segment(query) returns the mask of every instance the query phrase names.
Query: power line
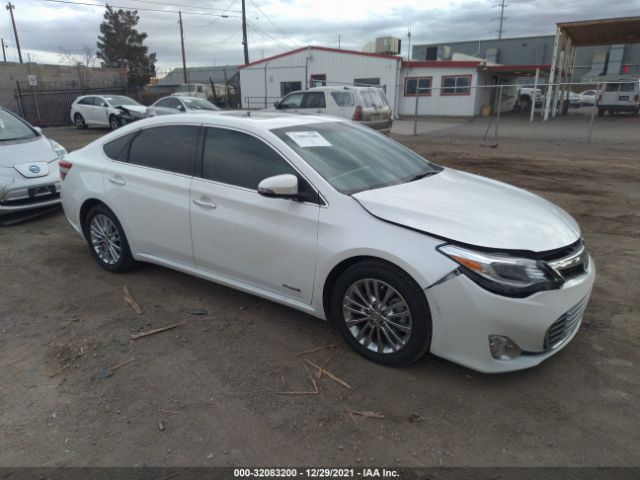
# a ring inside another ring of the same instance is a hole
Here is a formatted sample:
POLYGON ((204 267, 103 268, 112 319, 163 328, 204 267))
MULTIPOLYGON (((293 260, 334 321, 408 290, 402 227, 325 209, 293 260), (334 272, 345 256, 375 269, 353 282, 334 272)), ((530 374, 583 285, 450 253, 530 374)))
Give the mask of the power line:
POLYGON ((213 25, 218 22, 221 18, 226 18, 226 15, 223 15, 227 12, 232 10, 229 9, 239 0, 233 0, 226 9, 223 10, 221 16, 210 22, 204 25, 199 26, 195 26, 191 25, 191 28, 204 28, 213 25))
MULTIPOLYGON (((67 0, 41 0, 46 2, 77 5, 82 5, 89 6, 106 8, 106 4, 98 3, 92 3, 67 0)), ((166 10, 147 8, 142 8, 109 4, 110 7, 131 10, 150 11, 155 12, 176 14, 179 10, 166 10)), ((214 17, 227 17, 240 18, 236 15, 227 15, 198 12, 190 12, 184 11, 181 13, 185 14, 214 17)))
POLYGON ((264 38, 273 42, 286 49, 290 49, 294 47, 285 43, 272 36, 268 33, 264 31, 251 22, 247 21, 248 25, 254 30, 258 33, 264 38))
POLYGON ((281 34, 289 40, 291 40, 291 38, 286 34, 269 18, 253 0, 249 0, 254 7, 266 18, 268 22, 272 24, 281 34))
MULTIPOLYGON (((184 4, 176 3, 169 3, 161 2, 153 0, 128 0, 130 1, 142 3, 154 4, 167 6, 178 7, 182 7, 193 8, 193 5, 184 4)), ((224 12, 228 11, 230 9, 222 9, 210 7, 199 6, 196 8, 203 10, 208 10, 224 12)), ((232 11, 235 13, 242 13, 239 11, 232 11)))

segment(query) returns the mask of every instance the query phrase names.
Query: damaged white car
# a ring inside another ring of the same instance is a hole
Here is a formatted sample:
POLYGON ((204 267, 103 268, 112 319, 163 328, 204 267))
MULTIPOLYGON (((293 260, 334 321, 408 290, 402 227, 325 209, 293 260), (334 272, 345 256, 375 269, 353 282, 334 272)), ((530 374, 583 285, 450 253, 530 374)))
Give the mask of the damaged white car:
POLYGON ((19 213, 54 206, 60 203, 60 179, 58 161, 67 154, 66 150, 56 142, 45 137, 37 127, 33 127, 16 115, 0 107, 0 218, 6 218, 7 214, 19 213))
POLYGON ((71 120, 78 129, 85 129, 91 126, 95 126, 108 127, 113 130, 127 124, 145 117, 147 108, 134 100, 128 97, 120 95, 90 95, 78 97, 72 104, 70 115, 71 120))

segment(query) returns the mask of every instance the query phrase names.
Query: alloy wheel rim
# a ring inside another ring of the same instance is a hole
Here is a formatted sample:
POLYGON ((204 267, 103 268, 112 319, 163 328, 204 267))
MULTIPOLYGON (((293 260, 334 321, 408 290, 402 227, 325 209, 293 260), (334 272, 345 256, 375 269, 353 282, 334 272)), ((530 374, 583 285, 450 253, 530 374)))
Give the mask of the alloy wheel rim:
POLYGON ((120 235, 116 226, 110 218, 103 214, 98 214, 91 220, 90 227, 90 238, 93 249, 102 262, 109 265, 114 265, 119 261, 121 254, 121 242, 120 235))
POLYGON ((399 292, 390 285, 380 280, 368 278, 359 280, 351 285, 345 293, 342 304, 344 321, 351 335, 364 347, 373 352, 381 354, 390 354, 398 352, 408 344, 412 331, 412 318, 408 304, 399 292))
POLYGON ((117 119, 113 118, 111 120, 111 127, 113 130, 117 129, 119 125, 117 119))
POLYGON ((81 117, 80 116, 76 116, 76 126, 81 127, 82 127, 83 122, 81 117))

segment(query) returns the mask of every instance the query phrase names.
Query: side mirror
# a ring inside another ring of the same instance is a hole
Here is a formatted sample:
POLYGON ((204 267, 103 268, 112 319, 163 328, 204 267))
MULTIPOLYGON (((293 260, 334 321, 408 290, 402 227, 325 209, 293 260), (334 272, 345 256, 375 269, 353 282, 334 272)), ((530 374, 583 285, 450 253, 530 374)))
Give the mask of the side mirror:
POLYGON ((280 109, 280 103, 279 101, 275 101, 277 102, 273 102, 275 103, 273 104, 276 109, 280 109))
POLYGON ((258 194, 268 197, 285 198, 296 198, 298 194, 298 181, 297 177, 291 174, 281 174, 283 175, 272 176, 261 181, 258 186, 258 194))
POLYGON ((107 103, 102 103, 101 106, 105 108, 109 108, 108 107, 107 103))
POLYGON ((39 134, 42 135, 42 131, 41 127, 35 126, 31 127, 39 134))
POLYGON ((177 110, 182 111, 180 112, 185 112, 186 110, 186 109, 183 105, 179 105, 177 108, 177 110))

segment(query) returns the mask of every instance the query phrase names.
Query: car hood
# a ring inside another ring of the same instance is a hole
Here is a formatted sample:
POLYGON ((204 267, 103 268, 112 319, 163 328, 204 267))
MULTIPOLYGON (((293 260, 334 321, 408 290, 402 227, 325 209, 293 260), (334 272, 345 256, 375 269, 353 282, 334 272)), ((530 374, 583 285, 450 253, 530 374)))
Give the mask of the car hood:
POLYGON ((383 220, 424 232, 445 239, 476 246, 499 249, 541 252, 566 246, 580 239, 580 228, 571 216, 560 208, 538 196, 518 188, 497 181, 451 169, 445 169, 439 173, 421 180, 388 187, 360 192, 352 196, 371 214, 383 220))
POLYGON ((0 142, 0 168, 11 168, 21 164, 28 164, 40 162, 49 162, 57 158, 56 153, 54 152, 48 139, 42 135, 34 139, 26 141, 4 142, 0 142))
POLYGON ((147 107, 140 105, 142 106, 132 105, 122 105, 116 108, 118 108, 119 109, 139 114, 143 114, 147 111, 147 107))

